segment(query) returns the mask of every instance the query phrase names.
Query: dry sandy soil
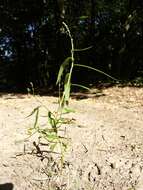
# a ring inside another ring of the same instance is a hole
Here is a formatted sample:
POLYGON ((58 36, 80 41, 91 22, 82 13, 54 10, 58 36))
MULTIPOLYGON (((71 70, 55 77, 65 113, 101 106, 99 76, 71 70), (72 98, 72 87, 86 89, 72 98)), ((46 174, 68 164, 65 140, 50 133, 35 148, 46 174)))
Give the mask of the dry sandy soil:
MULTIPOLYGON (((53 155, 47 153, 43 161, 31 152, 34 146, 32 146, 33 138, 25 140, 28 137, 27 132, 28 128, 32 126, 34 121, 34 117, 26 118, 26 116, 30 114, 33 109, 42 103, 47 106, 50 110, 55 110, 57 106, 57 98, 48 96, 37 96, 36 99, 32 96, 16 94, 1 94, 0 97, 0 190, 48 190, 143 190, 143 88, 124 87, 126 88, 113 87, 97 92, 94 89, 92 94, 87 94, 88 98, 84 100, 81 94, 75 96, 80 99, 72 99, 70 105, 77 112, 68 114, 68 118, 74 118, 74 123, 70 124, 66 126, 66 133, 70 139, 69 147, 64 159, 65 163, 62 171, 59 171, 56 161, 58 156, 55 156, 55 160, 51 160, 53 155), (10 184, 4 185, 2 185, 8 183, 10 184)), ((43 122, 44 119, 41 115, 40 122, 43 122)))

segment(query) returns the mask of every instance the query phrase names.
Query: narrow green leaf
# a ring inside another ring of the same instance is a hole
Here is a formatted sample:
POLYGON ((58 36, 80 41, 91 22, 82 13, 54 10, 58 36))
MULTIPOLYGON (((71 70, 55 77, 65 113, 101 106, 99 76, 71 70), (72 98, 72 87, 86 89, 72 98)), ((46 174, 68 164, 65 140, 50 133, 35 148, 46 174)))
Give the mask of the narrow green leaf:
POLYGON ((35 128, 29 128, 28 131, 28 135, 30 135, 31 136, 33 132, 33 129, 35 128))
POLYGON ((84 16, 80 16, 79 19, 82 19, 80 20, 85 19, 90 18, 88 17, 90 16, 82 15, 84 16))
POLYGON ((84 89, 90 91, 90 88, 87 87, 83 85, 77 84, 72 84, 72 86, 76 86, 84 89))
POLYGON ((48 114, 48 120, 51 126, 53 126, 53 121, 52 112, 49 111, 48 114))
POLYGON ((36 111, 36 115, 34 124, 34 128, 37 128, 38 127, 37 123, 38 125, 39 112, 39 107, 36 111))
POLYGON ((56 149, 57 143, 58 142, 55 143, 50 145, 50 150, 53 151, 54 151, 55 147, 56 149))
POLYGON ((65 79, 64 92, 64 101, 67 102, 69 101, 70 93, 71 85, 69 77, 70 77, 69 73, 67 73, 65 79))
POLYGON ((54 132, 57 133, 57 127, 58 121, 52 113, 52 112, 49 111, 48 114, 48 120, 50 124, 53 129, 54 132))
POLYGON ((30 117, 31 116, 36 112, 37 112, 37 109, 38 111, 41 106, 38 106, 35 108, 34 109, 26 118, 30 117))
POLYGON ((69 64, 69 62, 70 62, 72 58, 70 57, 66 58, 65 60, 60 67, 57 79, 56 84, 56 85, 61 82, 61 78, 65 69, 69 64))
POLYGON ((89 46, 89 47, 81 49, 74 49, 75 52, 86 51, 92 48, 94 46, 89 46))
POLYGON ((58 142, 59 138, 56 133, 51 133, 47 134, 43 137, 49 141, 53 141, 51 142, 55 141, 53 142, 58 142))
POLYGON ((65 114, 70 113, 75 113, 75 110, 68 108, 65 107, 62 111, 64 111, 61 113, 65 114))
POLYGON ((74 66, 82 67, 90 69, 105 75, 106 76, 114 80, 119 81, 119 80, 115 78, 104 72, 100 70, 87 65, 78 64, 74 64, 74 66))

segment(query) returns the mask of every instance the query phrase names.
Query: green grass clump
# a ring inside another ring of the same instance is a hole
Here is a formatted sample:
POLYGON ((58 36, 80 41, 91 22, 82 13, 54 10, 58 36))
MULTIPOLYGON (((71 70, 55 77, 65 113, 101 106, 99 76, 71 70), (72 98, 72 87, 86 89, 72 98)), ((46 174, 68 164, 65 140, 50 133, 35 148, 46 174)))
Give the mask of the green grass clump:
MULTIPOLYGON (((67 24, 63 21, 63 25, 65 29, 65 30, 69 37, 71 42, 71 53, 70 57, 66 58, 64 62, 61 64, 57 78, 56 84, 59 86, 59 95, 58 106, 57 110, 53 112, 47 109, 45 105, 42 107, 45 107, 47 111, 47 126, 43 128, 44 127, 41 127, 38 120, 39 120, 39 114, 41 107, 42 106, 39 106, 33 110, 30 116, 34 114, 35 114, 35 120, 32 128, 29 129, 29 135, 32 135, 36 133, 38 134, 40 139, 43 139, 47 141, 49 149, 53 152, 56 150, 54 149, 58 150, 61 155, 61 160, 63 163, 63 159, 65 151, 67 150, 68 140, 65 135, 61 135, 62 127, 65 124, 70 124, 71 120, 69 120, 65 119, 65 114, 67 114, 73 111, 74 110, 69 109, 68 104, 69 106, 69 102, 71 91, 71 87, 72 85, 77 86, 83 88, 87 90, 91 90, 90 89, 83 85, 79 84, 72 84, 72 75, 74 67, 81 67, 99 72, 113 79, 113 80, 117 80, 116 79, 105 73, 99 70, 94 68, 87 65, 77 64, 75 64, 75 52, 81 51, 85 51, 93 47, 90 47, 82 49, 75 49, 74 46, 74 41, 69 28, 67 24)), ((34 93, 34 88, 32 84, 32 89, 34 93)))

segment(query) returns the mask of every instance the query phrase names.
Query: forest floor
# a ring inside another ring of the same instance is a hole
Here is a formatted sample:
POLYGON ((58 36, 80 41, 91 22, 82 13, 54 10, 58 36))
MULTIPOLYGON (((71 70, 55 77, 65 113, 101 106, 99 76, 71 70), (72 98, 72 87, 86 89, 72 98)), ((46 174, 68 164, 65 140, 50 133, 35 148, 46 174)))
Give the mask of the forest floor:
MULTIPOLYGON (((48 190, 143 190, 143 88, 127 87, 112 87, 97 92, 96 89, 90 94, 85 95, 81 94, 74 94, 69 106, 77 112, 68 115, 74 122, 66 127, 66 132, 70 140, 69 147, 64 159, 65 163, 62 172, 58 170, 58 166, 55 160, 50 159, 51 155, 47 153, 47 157, 43 161, 31 152, 34 146, 32 144, 34 137, 29 140, 27 134, 28 128, 33 126, 34 116, 26 117, 31 113, 33 109, 42 104, 46 105, 51 110, 55 110, 57 106, 57 98, 50 96, 38 96, 34 97, 29 95, 15 94, 0 94, 0 190, 48 190), (2 185, 8 183, 10 184, 4 185, 2 185)), ((40 117, 41 122, 44 117, 40 117)))

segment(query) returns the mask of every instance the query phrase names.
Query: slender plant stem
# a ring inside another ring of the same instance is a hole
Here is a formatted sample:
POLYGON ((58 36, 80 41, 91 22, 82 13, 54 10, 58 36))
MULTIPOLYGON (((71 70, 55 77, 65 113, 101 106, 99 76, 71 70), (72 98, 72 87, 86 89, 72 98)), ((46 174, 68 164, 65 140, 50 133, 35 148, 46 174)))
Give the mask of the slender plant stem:
MULTIPOLYGON (((70 39, 71 43, 71 65, 70 69, 67 83, 67 87, 68 87, 72 84, 69 83, 71 83, 71 79, 74 65, 74 41, 71 34, 70 30, 68 26, 65 22, 62 22, 62 23, 66 30, 70 39)), ((60 102, 60 110, 63 106, 65 96, 66 90, 64 90, 62 98, 60 102)), ((69 93, 70 95, 70 92, 69 93)))

